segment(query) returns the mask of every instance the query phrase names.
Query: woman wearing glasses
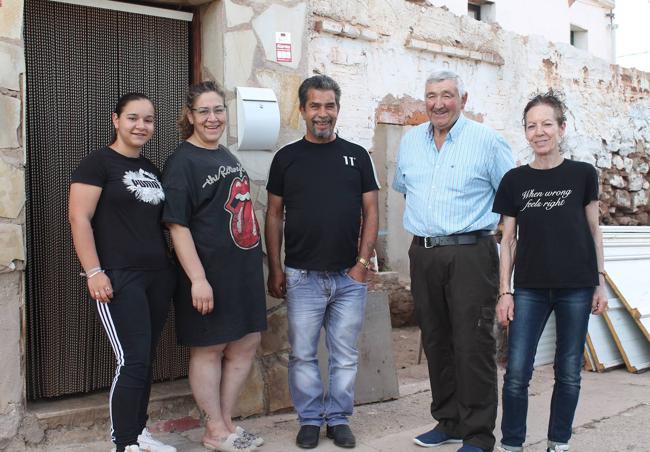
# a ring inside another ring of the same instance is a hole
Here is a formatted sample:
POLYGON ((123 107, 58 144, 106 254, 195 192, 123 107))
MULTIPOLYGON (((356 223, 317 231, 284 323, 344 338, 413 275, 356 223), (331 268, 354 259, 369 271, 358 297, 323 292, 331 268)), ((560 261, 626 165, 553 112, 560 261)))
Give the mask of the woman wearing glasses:
POLYGON ((166 195, 163 218, 170 231, 176 256, 180 264, 179 284, 174 299, 178 343, 190 347, 189 381, 197 404, 205 414, 206 426, 202 441, 205 448, 227 452, 245 452, 255 450, 264 440, 232 424, 231 416, 238 396, 252 365, 260 339, 260 332, 266 328, 266 310, 259 228, 251 199, 249 177, 236 157, 219 142, 226 126, 224 92, 213 82, 208 81, 191 86, 178 123, 183 140, 165 164, 163 183, 166 195))

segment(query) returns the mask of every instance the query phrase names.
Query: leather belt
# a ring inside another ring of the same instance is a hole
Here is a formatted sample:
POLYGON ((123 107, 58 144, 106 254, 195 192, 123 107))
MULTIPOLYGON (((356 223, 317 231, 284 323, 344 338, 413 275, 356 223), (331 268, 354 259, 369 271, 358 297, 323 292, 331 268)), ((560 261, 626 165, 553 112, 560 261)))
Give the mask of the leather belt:
POLYGON ((479 238, 494 235, 494 232, 489 230, 480 230, 467 233, 448 235, 450 236, 426 237, 414 236, 413 243, 428 249, 434 247, 456 245, 465 245, 477 243, 479 238))

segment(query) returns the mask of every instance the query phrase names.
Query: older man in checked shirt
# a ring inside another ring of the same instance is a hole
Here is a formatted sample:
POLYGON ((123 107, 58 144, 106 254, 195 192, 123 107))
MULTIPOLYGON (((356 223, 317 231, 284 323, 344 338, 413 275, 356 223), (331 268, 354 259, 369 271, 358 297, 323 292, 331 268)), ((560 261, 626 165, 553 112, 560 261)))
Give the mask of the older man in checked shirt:
POLYGON ((452 71, 437 71, 427 79, 425 90, 426 109, 430 121, 411 129, 401 140, 393 188, 405 195, 404 228, 415 236, 409 250, 412 293, 428 365, 432 394, 431 415, 439 422, 433 429, 413 439, 416 444, 427 447, 450 443, 464 443, 458 451, 467 452, 493 451, 495 440, 493 433, 497 409, 496 344, 493 329, 498 286, 498 255, 493 233, 500 217, 492 212, 492 205, 501 177, 514 166, 512 153, 508 144, 490 128, 465 117, 462 112, 468 98, 460 77, 452 71))

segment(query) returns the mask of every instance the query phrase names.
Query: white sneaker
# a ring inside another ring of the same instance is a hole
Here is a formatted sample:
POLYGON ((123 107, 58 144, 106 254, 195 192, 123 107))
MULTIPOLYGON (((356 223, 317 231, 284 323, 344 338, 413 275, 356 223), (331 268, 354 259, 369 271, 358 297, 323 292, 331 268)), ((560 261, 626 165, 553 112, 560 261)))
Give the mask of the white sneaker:
POLYGON ((556 444, 555 446, 547 448, 547 452, 566 452, 570 451, 570 448, 568 444, 556 444))
MULTIPOLYGON (((497 452, 512 452, 512 450, 510 449, 506 449, 504 446, 500 445, 496 445, 494 451, 497 452)), ((525 450, 523 448, 523 447, 516 450, 521 451, 525 450)))
MULTIPOLYGON (((138 445, 130 445, 125 447, 125 452, 142 452, 142 448, 141 450, 138 445)), ((116 452, 116 448, 113 448, 112 447, 111 452, 116 452)))
POLYGON ((240 426, 236 426, 236 430, 235 432, 238 436, 247 440, 256 447, 261 447, 264 443, 264 439, 257 435, 249 432, 240 426))
POLYGON ((176 448, 172 446, 163 443, 153 438, 147 428, 145 427, 142 432, 137 438, 139 445, 139 449, 137 450, 152 452, 177 452, 176 448))

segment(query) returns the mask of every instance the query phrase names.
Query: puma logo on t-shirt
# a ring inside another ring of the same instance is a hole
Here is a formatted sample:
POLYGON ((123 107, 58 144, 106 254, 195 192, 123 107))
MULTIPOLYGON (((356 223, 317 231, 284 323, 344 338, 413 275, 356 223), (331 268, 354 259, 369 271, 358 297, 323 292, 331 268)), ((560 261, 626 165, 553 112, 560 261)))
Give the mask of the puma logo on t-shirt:
POLYGON ((165 199, 164 193, 161 184, 155 175, 140 168, 139 171, 125 171, 123 178, 123 182, 128 190, 135 195, 136 199, 153 205, 157 205, 165 199))

